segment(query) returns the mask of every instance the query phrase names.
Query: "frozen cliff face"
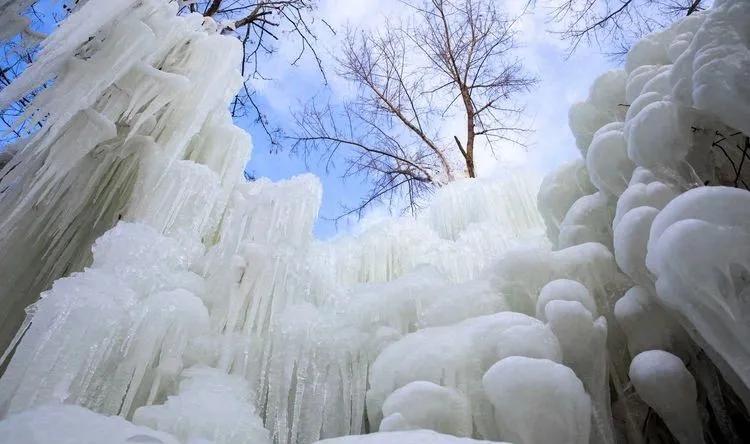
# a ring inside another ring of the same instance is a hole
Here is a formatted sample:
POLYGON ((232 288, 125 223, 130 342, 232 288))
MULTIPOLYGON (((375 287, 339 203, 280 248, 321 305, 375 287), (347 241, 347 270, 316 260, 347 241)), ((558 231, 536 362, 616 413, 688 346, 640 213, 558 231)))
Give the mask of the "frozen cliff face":
MULTIPOLYGON (((465 181, 444 186, 421 218, 388 220, 370 230, 325 243, 313 240, 311 232, 320 202, 320 183, 310 175, 276 183, 264 179, 244 184, 240 173, 250 146, 247 134, 232 125, 224 106, 239 82, 234 62, 238 55, 236 42, 204 29, 200 16, 174 17, 174 6, 160 0, 107 2, 92 0, 83 5, 47 42, 38 63, 0 96, 4 102, 56 76, 27 119, 45 119, 43 129, 26 141, 7 167, 1 204, 11 211, 1 242, 22 260, 0 264, 13 278, 7 285, 8 306, 16 305, 15 322, 23 318, 23 307, 35 300, 7 355, 8 367, 0 381, 0 414, 12 418, 48 403, 81 405, 101 414, 117 414, 181 441, 310 443, 323 438, 374 431, 365 414, 366 393, 375 360, 390 346, 420 331, 448 331, 468 319, 481 325, 483 317, 507 310, 507 302, 483 271, 495 257, 516 244, 530 242, 544 249, 543 225, 533 201, 533 180, 465 181)), ((536 319, 515 313, 534 326, 528 330, 491 332, 498 342, 481 342, 488 361, 470 372, 475 393, 464 394, 437 380, 428 391, 410 385, 382 406, 393 429, 427 427, 464 436, 475 435, 469 396, 480 396, 482 372, 502 357, 520 353, 560 360, 559 346, 552 332, 536 319), (421 396, 436 397, 455 407, 418 412, 410 406, 421 396)))
MULTIPOLYGON (((553 183, 562 180, 559 171, 545 178, 539 199, 540 211, 544 214, 549 233, 559 231, 557 246, 561 250, 593 241, 604 245, 615 258, 618 272, 627 275, 610 295, 608 307, 597 307, 606 320, 607 348, 617 432, 638 443, 644 430, 651 433, 642 402, 653 408, 679 442, 704 442, 703 433, 712 434, 712 440, 739 442, 727 405, 738 405, 737 396, 748 406, 748 352, 738 339, 747 335, 744 296, 750 248, 746 247, 749 168, 745 168, 748 148, 746 63, 750 45, 750 6, 747 2, 728 0, 715 3, 713 9, 690 16, 636 43, 628 54, 624 70, 604 74, 594 84, 586 101, 571 108, 570 123, 592 184, 599 190, 573 200, 552 200, 553 183), (705 415, 699 417, 695 409, 696 397, 704 400, 705 415), (627 394, 631 381, 641 401, 627 394), (734 393, 719 392, 728 383, 734 393), (678 413, 669 409, 681 406, 687 410, 678 413), (709 431, 706 423, 722 424, 709 431), (619 113, 614 102, 623 105, 619 113)), ((583 291, 574 298, 571 288, 566 296, 548 303, 550 291, 543 291, 537 302, 545 307, 543 315, 562 344, 563 363, 571 366, 586 387, 586 379, 569 344, 582 345, 583 330, 572 334, 574 311, 585 324, 583 291), (560 321, 550 317, 550 312, 559 311, 560 321)), ((528 276, 549 275, 549 267, 537 266, 528 276)), ((593 406, 597 405, 593 391, 588 387, 593 406)))
POLYGON ((741 442, 735 430, 745 426, 738 398, 749 401, 746 336, 749 191, 708 185, 744 185, 744 127, 724 112, 742 112, 743 102, 720 109, 711 99, 729 96, 744 101, 742 65, 747 47, 747 2, 727 0, 633 46, 624 69, 607 73, 595 82, 586 101, 570 110, 570 125, 583 156, 544 179, 534 206, 535 180, 523 177, 458 181, 442 187, 418 217, 391 218, 326 243, 311 236, 321 197, 320 181, 308 174, 280 182, 240 180, 249 147, 249 136, 232 124, 225 107, 240 79, 235 67, 240 47, 197 16, 175 17, 174 3, 158 0, 88 0, 46 41, 38 62, 0 95, 1 104, 55 77, 26 118, 45 122, 41 130, 22 142, 2 173, 0 248, 9 253, 0 257, 0 294, 4 340, 12 345, 1 359, 7 367, 0 379, 0 435, 35 444, 88 441, 186 443, 466 443, 505 440, 518 444, 643 442, 668 432, 683 443, 701 442, 704 431, 715 442, 741 442), (704 75, 708 66, 723 70, 716 83, 704 75), (663 421, 648 420, 650 407, 663 421))
POLYGON ((24 317, 23 309, 56 279, 73 271, 79 271, 91 262, 90 249, 93 241, 121 219, 147 221, 163 234, 172 234, 193 245, 214 230, 232 186, 241 180, 242 162, 249 148, 249 138, 241 130, 232 128, 225 104, 242 81, 235 68, 242 51, 237 41, 203 31, 200 16, 175 17, 176 5, 159 0, 135 1, 131 0, 101 1, 91 0, 69 17, 43 44, 37 61, 0 94, 0 107, 53 78, 54 82, 38 95, 21 120, 44 121, 44 126, 27 141, 2 171, 0 208, 5 216, 0 224, 0 247, 5 253, 0 260, 0 275, 14 277, 0 282, 0 300, 6 308, 0 316, 0 346, 6 346, 24 317))

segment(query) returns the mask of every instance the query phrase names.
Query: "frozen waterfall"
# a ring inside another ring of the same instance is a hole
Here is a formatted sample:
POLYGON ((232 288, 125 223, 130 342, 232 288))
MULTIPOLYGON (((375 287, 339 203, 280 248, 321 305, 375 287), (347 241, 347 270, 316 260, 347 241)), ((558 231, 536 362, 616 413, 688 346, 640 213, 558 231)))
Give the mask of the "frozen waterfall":
MULTIPOLYGON (((324 243, 311 235, 323 192, 316 177, 307 174, 280 182, 243 180, 242 171, 250 149, 250 137, 232 122, 226 107, 242 80, 236 69, 242 51, 236 39, 222 36, 198 14, 177 17, 176 3, 163 0, 88 0, 43 42, 39 59, 0 94, 0 107, 47 82, 23 119, 43 123, 37 132, 20 141, 0 173, 0 343, 6 349, 0 386, 0 441, 22 444, 79 443, 250 444, 449 443, 582 444, 646 443, 653 436, 671 436, 682 444, 743 441, 750 394, 750 202, 750 168, 741 168, 750 154, 750 3, 745 0, 716 0, 713 8, 646 37, 631 49, 624 69, 605 73, 593 84, 588 99, 570 109, 570 125, 582 155, 538 182, 527 176, 456 181, 441 188, 418 217, 392 217, 324 243)), ((15 16, 0 17, 0 23, 22 25, 15 16)))

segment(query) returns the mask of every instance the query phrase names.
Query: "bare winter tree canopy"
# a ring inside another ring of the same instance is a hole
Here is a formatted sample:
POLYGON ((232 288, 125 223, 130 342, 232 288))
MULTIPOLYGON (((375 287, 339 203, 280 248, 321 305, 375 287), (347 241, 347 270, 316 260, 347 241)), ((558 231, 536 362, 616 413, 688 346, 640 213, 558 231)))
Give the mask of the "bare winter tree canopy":
POLYGON ((548 1, 532 0, 530 4, 549 8, 549 20, 557 25, 554 31, 570 42, 570 50, 574 51, 582 42, 597 46, 614 56, 620 56, 625 54, 633 42, 647 34, 667 26, 680 18, 694 13, 703 9, 708 0, 552 0, 548 1))
MULTIPOLYGON (((324 20, 315 18, 316 0, 175 0, 179 5, 179 14, 198 13, 213 21, 220 32, 240 39, 243 46, 243 61, 240 69, 245 81, 243 87, 230 105, 233 117, 249 117, 263 128, 272 146, 278 145, 280 132, 269 120, 257 100, 251 81, 268 78, 264 75, 263 64, 277 50, 277 42, 281 39, 289 39, 298 42, 299 48, 296 58, 291 61, 294 66, 305 54, 314 58, 325 81, 322 63, 317 48, 317 30, 323 29, 332 34, 333 30, 324 20), (323 27, 317 26, 316 20, 322 21, 323 27)), ((43 35, 32 30, 36 28, 51 28, 79 5, 79 0, 71 0, 40 7, 41 1, 20 0, 11 2, 9 7, 20 5, 25 8, 32 26, 26 28, 18 35, 6 35, 5 30, 0 30, 0 40, 2 47, 0 58, 0 89, 9 84, 34 58, 43 35)), ((0 114, 3 126, 9 129, 14 118, 22 114, 31 97, 24 97, 0 114)), ((6 142, 22 134, 17 131, 4 137, 6 142)))
POLYGON ((476 153, 480 142, 494 152, 504 143, 521 143, 519 117, 523 108, 513 101, 517 94, 529 89, 536 81, 523 71, 522 62, 513 54, 516 47, 514 21, 497 10, 497 2, 490 0, 431 0, 421 5, 411 5, 416 16, 408 22, 388 23, 377 31, 348 31, 341 56, 337 60, 339 73, 356 87, 354 98, 340 106, 322 105, 313 100, 296 116, 298 131, 292 136, 295 150, 306 155, 321 155, 328 163, 342 157, 346 163, 345 175, 365 174, 372 184, 368 195, 355 208, 347 208, 346 214, 359 214, 374 202, 384 201, 391 205, 406 200, 405 210, 415 210, 426 193, 454 179, 476 176, 476 153), (461 131, 455 134, 448 133, 443 127, 450 118, 462 120, 461 131))

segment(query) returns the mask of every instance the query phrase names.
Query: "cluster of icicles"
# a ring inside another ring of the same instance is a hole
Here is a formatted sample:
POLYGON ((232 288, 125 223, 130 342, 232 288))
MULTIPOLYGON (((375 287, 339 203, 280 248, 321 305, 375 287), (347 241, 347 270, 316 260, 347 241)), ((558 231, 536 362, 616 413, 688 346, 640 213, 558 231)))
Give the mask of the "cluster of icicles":
POLYGON ((235 69, 242 50, 236 40, 216 34, 216 26, 197 15, 176 17, 175 4, 162 0, 88 0, 45 41, 39 59, 0 94, 0 107, 54 77, 24 118, 44 122, 39 131, 11 148, 15 154, 0 173, 0 304, 0 340, 7 348, 0 390, 0 436, 14 443, 309 443, 328 438, 337 443, 469 443, 484 440, 527 444, 642 443, 652 434, 670 434, 681 443, 703 443, 706 434, 724 442, 742 442, 732 412, 750 403, 750 309, 750 192, 716 185, 743 183, 743 150, 715 154, 716 133, 739 147, 750 133, 750 3, 728 0, 639 42, 629 54, 625 69, 598 78, 587 101, 572 107, 570 124, 585 160, 564 165, 544 180, 535 205, 531 180, 463 180, 442 188, 420 217, 385 219, 355 234, 320 243, 311 234, 322 193, 316 177, 302 176, 277 183, 241 180, 250 139, 232 123, 225 106, 242 80, 235 69))

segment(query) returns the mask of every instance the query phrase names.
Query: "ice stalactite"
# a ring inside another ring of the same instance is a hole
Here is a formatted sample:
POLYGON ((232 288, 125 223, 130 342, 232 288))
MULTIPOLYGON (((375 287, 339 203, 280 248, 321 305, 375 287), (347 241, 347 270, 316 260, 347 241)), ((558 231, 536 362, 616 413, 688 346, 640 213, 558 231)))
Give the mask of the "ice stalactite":
POLYGON ((0 224, 0 246, 5 253, 0 260, 0 275, 14 277, 0 282, 0 300, 6 308, 0 320, 0 345, 5 347, 25 316, 23 311, 55 279, 89 265, 91 243, 120 219, 139 220, 150 206, 156 228, 167 234, 186 213, 202 210, 203 216, 193 221, 192 231, 210 233, 221 205, 221 189, 210 176, 223 174, 231 184, 237 182, 249 144, 247 135, 226 130, 225 104, 241 81, 233 65, 241 53, 238 43, 203 31, 201 17, 176 18, 174 6, 159 0, 144 1, 120 0, 112 2, 91 0, 69 17, 43 44, 37 61, 0 93, 0 107, 51 79, 51 85, 39 93, 23 118, 45 123, 20 149, 0 173, 0 209, 5 216, 0 224), (222 130, 220 155, 228 159, 224 165, 209 157, 200 158, 201 143, 218 144, 207 135, 222 130), (206 119, 215 113, 225 118, 206 119))
POLYGON ((0 258, 0 300, 9 314, 3 324, 7 368, 0 380, 0 431, 25 443, 48 444, 57 436, 113 442, 222 443, 477 443, 503 440, 519 444, 642 442, 669 433, 682 442, 737 442, 749 397, 747 347, 748 215, 746 128, 734 117, 748 106, 742 66, 747 57, 748 2, 726 0, 634 45, 624 69, 606 73, 595 82, 587 100, 571 109, 569 123, 583 158, 564 165, 544 179, 534 203, 534 178, 460 180, 443 186, 417 217, 388 218, 324 243, 311 235, 321 198, 320 182, 309 174, 278 182, 241 180, 250 137, 232 124, 226 106, 241 79, 235 69, 240 46, 195 15, 176 17, 175 4, 162 0, 88 0, 46 41, 38 61, 0 95, 2 104, 49 81, 25 118, 43 123, 39 131, 14 147, 15 155, 2 169, 0 246, 10 253, 0 258), (730 94, 736 102, 724 108, 715 101, 730 94), (716 81, 705 74, 707 69, 721 69, 716 81))

